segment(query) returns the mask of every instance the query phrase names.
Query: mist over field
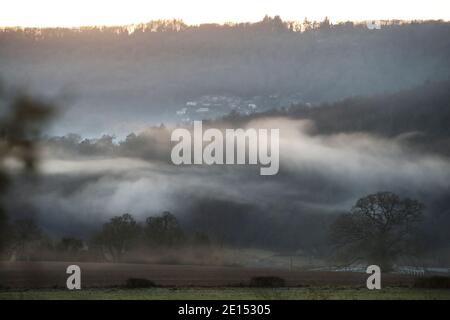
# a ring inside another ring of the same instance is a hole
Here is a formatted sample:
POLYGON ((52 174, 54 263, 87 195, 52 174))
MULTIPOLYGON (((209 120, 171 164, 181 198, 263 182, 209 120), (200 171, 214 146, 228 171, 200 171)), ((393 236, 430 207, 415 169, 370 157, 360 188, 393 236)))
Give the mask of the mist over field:
MULTIPOLYGON (((243 128, 280 128, 280 172, 274 176, 259 176, 259 165, 247 166, 229 165, 175 166, 167 159, 171 149, 170 136, 171 128, 153 128, 115 144, 107 137, 87 143, 79 138, 53 138, 43 143, 41 170, 42 174, 38 185, 27 180, 16 183, 10 199, 20 199, 19 206, 12 204, 11 211, 19 215, 35 212, 43 227, 56 236, 71 234, 86 236, 111 217, 128 211, 142 222, 147 216, 156 215, 167 210, 174 213, 188 229, 205 232, 212 238, 219 237, 229 245, 298 250, 312 250, 326 245, 329 224, 337 214, 347 211, 359 197, 377 190, 388 190, 413 198, 419 198, 427 204, 427 214, 430 221, 439 217, 444 225, 434 225, 432 232, 444 234, 449 220, 448 216, 443 216, 436 202, 444 202, 447 207, 450 188, 450 162, 446 156, 419 152, 406 146, 407 138, 399 136, 390 139, 363 132, 328 134, 319 134, 313 121, 276 117, 259 117, 250 121, 243 128)), ((210 123, 214 127, 224 126, 223 121, 210 123)))

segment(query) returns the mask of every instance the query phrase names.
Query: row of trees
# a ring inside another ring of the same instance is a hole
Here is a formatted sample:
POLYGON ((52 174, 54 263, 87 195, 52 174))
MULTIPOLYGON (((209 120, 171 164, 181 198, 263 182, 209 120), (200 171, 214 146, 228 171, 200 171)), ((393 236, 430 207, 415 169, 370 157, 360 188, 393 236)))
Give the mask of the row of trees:
POLYGON ((43 252, 52 252, 60 257, 67 256, 73 256, 78 254, 87 247, 80 238, 68 236, 62 237, 60 240, 54 241, 40 228, 35 219, 31 217, 26 217, 10 221, 5 222, 2 235, 4 238, 2 250, 0 250, 0 257, 13 260, 32 260, 42 256, 43 252))
POLYGON ((122 215, 111 218, 109 222, 104 224, 101 231, 95 235, 92 243, 98 246, 115 261, 120 261, 125 253, 131 249, 136 248, 171 248, 181 246, 186 244, 206 246, 210 244, 210 239, 206 234, 199 232, 193 234, 189 234, 183 230, 175 216, 169 212, 163 212, 162 215, 149 217, 142 223, 137 222, 132 215, 127 213, 122 215))
POLYGON ((169 212, 164 212, 160 215, 149 217, 142 223, 137 222, 133 216, 127 213, 110 219, 107 223, 86 242, 76 237, 66 236, 56 241, 51 240, 32 218, 26 218, 18 219, 8 224, 7 231, 3 234, 7 240, 4 243, 4 252, 7 259, 22 260, 36 259, 36 254, 41 257, 43 252, 51 259, 79 259, 81 255, 89 259, 103 259, 115 261, 122 261, 124 255, 131 250, 138 249, 172 249, 184 246, 209 247, 211 239, 205 234, 200 232, 190 233, 183 230, 175 216, 169 212))
MULTIPOLYGON (((418 230, 423 217, 424 205, 417 201, 407 198, 402 199, 398 195, 388 192, 381 192, 359 199, 353 208, 347 213, 338 216, 329 231, 331 243, 330 248, 334 261, 344 265, 359 263, 377 264, 385 271, 390 271, 399 258, 418 256, 422 249, 418 230)), ((39 228, 32 219, 19 219, 10 225, 9 253, 16 259, 29 260, 32 253, 44 249, 51 250, 59 254, 59 258, 74 259, 82 251, 89 252, 91 257, 95 256, 116 262, 123 261, 124 256, 132 250, 165 249, 183 248, 187 246, 204 247, 210 247, 211 241, 206 234, 197 232, 193 234, 185 232, 176 217, 169 212, 165 212, 160 215, 149 217, 143 222, 137 222, 132 215, 127 213, 120 216, 113 217, 96 233, 88 244, 79 239, 72 237, 64 237, 55 243, 50 240, 39 228)))
MULTIPOLYGON (((352 27, 363 23, 356 23, 349 21, 332 24, 327 16, 322 21, 310 20, 306 18, 302 21, 283 21, 280 16, 271 17, 267 15, 260 21, 255 23, 245 22, 238 23, 229 22, 222 25, 218 24, 214 24, 188 25, 179 19, 170 19, 166 20, 162 19, 141 23, 119 26, 85 26, 74 28, 33 28, 13 27, 0 29, 0 31, 8 33, 18 33, 36 38, 53 37, 60 37, 66 35, 81 33, 92 33, 96 32, 105 33, 109 33, 117 35, 124 34, 152 32, 177 32, 189 30, 213 28, 250 28, 263 31, 289 31, 300 32, 337 27, 352 27)), ((406 22, 399 20, 383 21, 383 25, 397 25, 406 22)))
MULTIPOLYGON (((222 28, 225 29, 233 28, 246 29, 253 29, 258 31, 297 32, 302 32, 335 28, 350 28, 362 26, 365 27, 365 22, 358 22, 356 23, 351 21, 331 23, 329 18, 325 17, 322 21, 310 20, 305 17, 303 21, 296 20, 291 21, 283 20, 277 15, 273 17, 266 15, 261 21, 253 23, 247 22, 236 23, 232 22, 228 22, 222 25, 213 23, 196 25, 187 25, 182 19, 162 19, 149 21, 149 22, 118 26, 85 26, 73 28, 52 28, 10 27, 0 28, 0 31, 8 34, 18 34, 29 37, 42 38, 60 37, 82 33, 98 33, 118 35, 135 33, 158 32, 177 32, 189 30, 222 28)), ((392 20, 383 20, 383 26, 392 26, 404 24, 431 23, 444 22, 442 21, 414 21, 392 20)))
POLYGON ((22 218, 6 223, 5 241, 3 243, 3 252, 7 258, 16 260, 30 260, 34 252, 43 248, 51 248, 51 241, 39 227, 33 218, 28 217, 26 218, 22 218))

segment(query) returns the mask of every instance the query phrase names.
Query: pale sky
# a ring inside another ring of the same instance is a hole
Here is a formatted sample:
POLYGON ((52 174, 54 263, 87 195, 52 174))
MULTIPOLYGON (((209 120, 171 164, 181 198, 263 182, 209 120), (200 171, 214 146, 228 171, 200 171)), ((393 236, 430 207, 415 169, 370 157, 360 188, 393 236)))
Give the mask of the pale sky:
POLYGON ((252 22, 261 20, 264 15, 280 15, 283 20, 301 20, 305 17, 315 20, 320 20, 327 15, 333 21, 341 21, 350 20, 359 21, 364 20, 403 19, 407 20, 416 19, 437 19, 450 20, 450 0, 297 0, 279 0, 273 1, 259 0, 117 0, 0 0, 0 26, 35 26, 39 27, 58 26, 71 27, 85 25, 113 25, 143 22, 155 19, 165 19, 180 18, 189 24, 196 24, 212 22, 220 23, 229 22, 252 22))

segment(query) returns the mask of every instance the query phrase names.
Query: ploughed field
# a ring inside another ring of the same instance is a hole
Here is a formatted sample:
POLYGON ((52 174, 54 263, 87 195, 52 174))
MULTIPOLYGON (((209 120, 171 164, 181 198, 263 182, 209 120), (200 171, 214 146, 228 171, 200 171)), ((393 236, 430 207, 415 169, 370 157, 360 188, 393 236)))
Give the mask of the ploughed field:
MULTIPOLYGON (((346 272, 305 271, 269 268, 259 268, 212 266, 183 265, 143 264, 113 263, 43 262, 1 262, 0 267, 0 289, 28 289, 65 288, 67 279, 66 268, 73 263, 81 267, 81 282, 82 288, 106 288, 123 286, 129 278, 139 278, 151 280, 158 286, 169 287, 216 287, 247 286, 253 277, 266 276, 276 276, 285 280, 287 287, 337 287, 348 286, 365 288, 368 275, 364 273, 346 272)), ((382 287, 396 286, 395 287, 411 286, 414 280, 411 276, 392 274, 382 274, 382 287)))
POLYGON ((122 289, 118 288, 73 290, 61 289, 0 290, 0 300, 6 299, 11 300, 32 300, 36 299, 41 300, 195 300, 288 300, 380 300, 414 300, 418 299, 433 300, 450 300, 450 290, 436 289, 423 289, 392 287, 384 288, 380 290, 369 290, 360 288, 344 287, 332 287, 282 288, 269 288, 219 287, 215 288, 207 287, 195 288, 160 288, 138 289, 122 289))

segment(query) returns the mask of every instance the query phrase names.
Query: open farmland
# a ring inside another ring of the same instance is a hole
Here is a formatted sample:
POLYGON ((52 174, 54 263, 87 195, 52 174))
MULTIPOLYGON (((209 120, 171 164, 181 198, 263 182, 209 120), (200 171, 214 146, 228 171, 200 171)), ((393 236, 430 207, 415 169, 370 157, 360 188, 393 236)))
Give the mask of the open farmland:
POLYGON ((329 288, 325 287, 305 288, 232 288, 228 287, 210 288, 197 288, 161 288, 139 289, 121 289, 117 288, 105 289, 91 289, 72 291, 61 289, 47 289, 0 291, 0 300, 8 299, 43 300, 206 300, 321 300, 399 300, 403 299, 410 300, 450 300, 450 290, 430 289, 417 289, 390 287, 382 290, 372 291, 362 289, 343 287, 329 288))
MULTIPOLYGON (((276 276, 284 279, 288 287, 301 287, 342 286, 365 287, 367 277, 366 273, 344 272, 300 271, 284 269, 211 266, 179 265, 145 264, 96 263, 58 262, 13 262, 0 264, 0 286, 4 288, 52 288, 65 287, 67 276, 66 271, 67 265, 76 264, 81 267, 82 288, 101 288, 121 286, 130 278, 143 278, 151 280, 159 286, 180 287, 218 287, 247 285, 252 277, 263 276, 276 276)), ((408 286, 412 284, 413 278, 405 275, 385 274, 382 279, 383 286, 408 286)))

